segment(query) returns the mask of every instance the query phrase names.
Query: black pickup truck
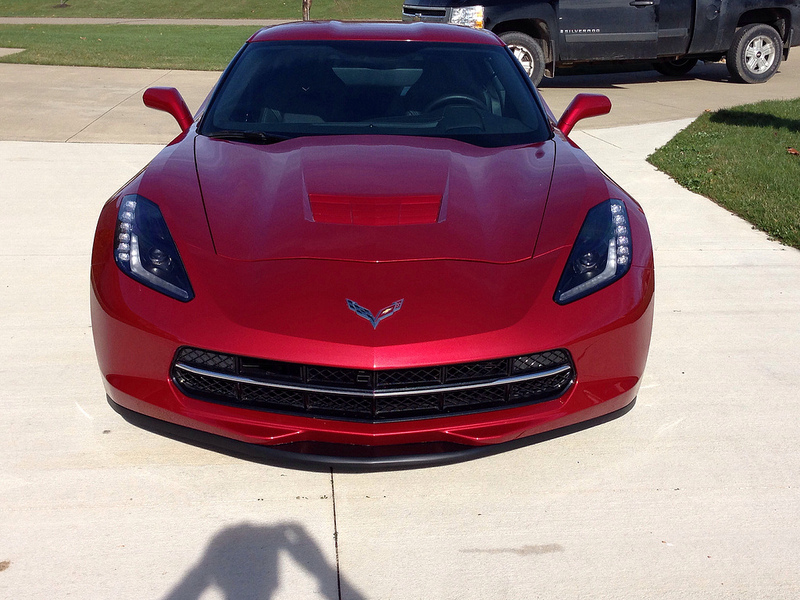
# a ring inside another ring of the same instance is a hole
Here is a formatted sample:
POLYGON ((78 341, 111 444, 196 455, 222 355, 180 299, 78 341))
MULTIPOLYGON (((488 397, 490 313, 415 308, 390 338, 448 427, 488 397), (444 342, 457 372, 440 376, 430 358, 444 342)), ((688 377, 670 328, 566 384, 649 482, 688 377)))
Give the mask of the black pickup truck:
POLYGON ((553 76, 557 67, 589 62, 626 61, 651 61, 659 72, 673 76, 685 75, 699 61, 718 61, 724 58, 732 78, 738 82, 757 83, 766 81, 775 73, 782 59, 787 59, 790 46, 800 45, 800 0, 485 0, 480 5, 471 0, 411 0, 403 6, 403 20, 443 22, 488 29, 499 35, 512 50, 537 85, 544 75, 553 76))

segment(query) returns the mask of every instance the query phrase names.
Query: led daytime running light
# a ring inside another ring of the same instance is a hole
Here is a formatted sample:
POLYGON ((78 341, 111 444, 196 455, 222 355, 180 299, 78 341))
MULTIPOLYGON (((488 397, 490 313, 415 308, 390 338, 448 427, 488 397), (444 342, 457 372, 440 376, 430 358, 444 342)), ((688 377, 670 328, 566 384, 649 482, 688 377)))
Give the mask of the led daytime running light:
POLYGON ((630 269, 632 257, 632 246, 629 221, 624 203, 617 199, 611 199, 594 207, 588 212, 569 257, 561 277, 554 299, 558 304, 566 304, 595 292, 622 277, 630 269))
POLYGON ((192 289, 174 243, 157 205, 142 197, 130 194, 122 199, 119 209, 114 242, 115 246, 114 253, 116 262, 120 269, 132 278, 153 289, 184 302, 191 300, 194 296, 192 289))

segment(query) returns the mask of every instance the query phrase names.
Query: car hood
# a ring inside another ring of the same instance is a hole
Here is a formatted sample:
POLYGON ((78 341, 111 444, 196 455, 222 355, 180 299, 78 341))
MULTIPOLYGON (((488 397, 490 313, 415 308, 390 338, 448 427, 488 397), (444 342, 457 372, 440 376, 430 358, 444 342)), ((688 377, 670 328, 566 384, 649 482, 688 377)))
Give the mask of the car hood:
POLYGON ((553 142, 506 148, 481 148, 453 140, 376 136, 339 136, 298 138, 266 146, 219 140, 199 136, 195 138, 195 160, 205 208, 216 252, 227 258, 246 261, 306 258, 374 262, 443 259, 470 260, 508 264, 532 257, 550 187, 555 153, 553 142))

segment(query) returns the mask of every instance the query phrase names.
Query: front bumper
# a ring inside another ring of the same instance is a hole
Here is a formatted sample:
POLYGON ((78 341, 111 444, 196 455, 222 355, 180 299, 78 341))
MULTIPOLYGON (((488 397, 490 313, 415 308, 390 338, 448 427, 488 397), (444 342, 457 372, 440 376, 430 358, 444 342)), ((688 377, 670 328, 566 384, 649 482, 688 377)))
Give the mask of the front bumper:
POLYGON ((190 345, 232 352, 238 343, 240 354, 252 356, 257 348, 290 348, 286 357, 292 360, 299 356, 325 358, 322 363, 330 365, 338 350, 328 342, 303 339, 287 340, 266 332, 241 331, 233 322, 217 347, 210 343, 223 326, 206 315, 205 324, 201 315, 170 318, 174 310, 187 311, 195 302, 183 306, 126 278, 112 263, 109 268, 97 267, 93 274, 92 319, 98 359, 108 396, 119 406, 161 421, 249 444, 272 446, 306 443, 372 447, 430 443, 477 447, 503 443, 595 419, 628 406, 636 397, 648 350, 652 321, 653 269, 636 267, 618 282, 582 300, 563 307, 548 303, 550 313, 533 318, 533 322, 557 324, 538 331, 524 319, 509 331, 492 331, 456 340, 438 340, 425 343, 380 349, 380 361, 376 361, 376 349, 364 349, 362 360, 356 360, 334 365, 368 370, 378 367, 410 367, 488 359, 563 347, 573 356, 576 378, 565 394, 551 400, 522 406, 479 411, 459 415, 372 422, 320 416, 312 417, 244 408, 197 399, 185 395, 172 380, 170 369, 179 347, 190 345), (149 315, 160 314, 159 322, 141 317, 136 302, 147 302, 149 315), (114 278, 113 285, 96 285, 104 277, 114 278))

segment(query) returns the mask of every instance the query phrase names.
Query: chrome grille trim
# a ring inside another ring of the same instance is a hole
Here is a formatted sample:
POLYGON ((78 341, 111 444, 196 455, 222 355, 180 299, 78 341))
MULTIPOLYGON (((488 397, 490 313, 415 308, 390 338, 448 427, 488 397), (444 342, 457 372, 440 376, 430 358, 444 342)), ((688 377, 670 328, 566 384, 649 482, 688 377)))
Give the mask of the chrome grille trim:
POLYGON ((451 416, 530 405, 554 400, 564 395, 576 381, 575 366, 567 349, 553 349, 522 355, 477 361, 416 367, 360 369, 288 362, 224 353, 184 346, 177 349, 170 371, 172 381, 183 394, 202 401, 227 404, 235 407, 312 417, 377 423, 382 422, 451 416))
POLYGON ((382 398, 452 392, 521 383, 553 376, 572 370, 570 365, 565 365, 545 371, 467 384, 445 385, 437 385, 425 387, 414 387, 395 390, 379 390, 369 391, 347 388, 342 388, 304 384, 292 384, 272 381, 268 382, 253 378, 206 370, 194 367, 178 362, 174 367, 191 373, 237 383, 243 383, 265 387, 305 392, 325 393, 368 398, 382 398))

